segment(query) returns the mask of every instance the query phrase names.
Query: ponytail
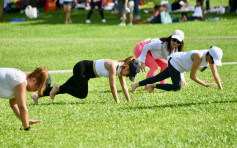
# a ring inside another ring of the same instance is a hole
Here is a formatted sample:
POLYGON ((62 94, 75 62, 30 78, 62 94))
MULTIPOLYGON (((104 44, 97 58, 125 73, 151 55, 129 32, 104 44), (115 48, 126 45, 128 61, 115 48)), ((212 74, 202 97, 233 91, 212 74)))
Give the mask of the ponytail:
POLYGON ((131 61, 136 59, 136 57, 132 56, 129 57, 123 60, 121 60, 119 61, 126 63, 123 65, 127 64, 128 66, 131 62, 131 61))

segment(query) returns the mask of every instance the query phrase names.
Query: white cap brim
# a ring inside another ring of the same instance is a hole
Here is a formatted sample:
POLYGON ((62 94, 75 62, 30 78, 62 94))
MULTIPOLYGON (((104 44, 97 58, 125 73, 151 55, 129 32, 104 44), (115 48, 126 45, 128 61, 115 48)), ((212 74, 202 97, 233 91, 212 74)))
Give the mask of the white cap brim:
POLYGON ((182 42, 182 38, 178 35, 172 35, 171 39, 172 38, 178 39, 181 43, 182 42))
POLYGON ((213 59, 215 64, 218 66, 222 66, 222 62, 219 60, 215 60, 213 59))

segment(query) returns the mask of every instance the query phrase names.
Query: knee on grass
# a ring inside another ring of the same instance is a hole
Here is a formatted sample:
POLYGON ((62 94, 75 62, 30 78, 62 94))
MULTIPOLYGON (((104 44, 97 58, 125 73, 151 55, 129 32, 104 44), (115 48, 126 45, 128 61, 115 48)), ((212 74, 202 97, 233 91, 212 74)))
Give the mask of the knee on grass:
POLYGON ((175 91, 180 91, 181 90, 181 86, 173 86, 172 90, 175 91))

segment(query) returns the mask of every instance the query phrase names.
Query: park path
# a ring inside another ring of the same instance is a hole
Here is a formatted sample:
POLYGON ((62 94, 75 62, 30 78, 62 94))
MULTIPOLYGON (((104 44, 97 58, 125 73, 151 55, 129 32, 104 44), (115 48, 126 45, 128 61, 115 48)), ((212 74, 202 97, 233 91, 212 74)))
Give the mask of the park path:
MULTIPOLYGON (((24 40, 41 41, 62 41, 60 40, 65 41, 82 41, 99 40, 103 40, 118 41, 131 40, 129 41, 134 40, 136 41, 137 40, 139 41, 144 39, 140 38, 0 38, 0 40, 20 40, 24 41, 24 40)), ((237 38, 237 36, 227 36, 225 37, 188 37, 184 39, 187 40, 220 40, 227 39, 236 40, 237 38)))

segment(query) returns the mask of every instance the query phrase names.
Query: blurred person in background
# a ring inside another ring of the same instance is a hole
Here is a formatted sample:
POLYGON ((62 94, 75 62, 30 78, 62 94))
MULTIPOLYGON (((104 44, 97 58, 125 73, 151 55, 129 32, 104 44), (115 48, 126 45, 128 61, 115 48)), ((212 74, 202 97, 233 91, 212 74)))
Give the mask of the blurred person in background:
POLYGON ((91 8, 88 14, 86 22, 88 24, 92 23, 91 22, 90 18, 93 13, 95 10, 95 6, 97 6, 100 13, 102 19, 102 23, 106 23, 106 18, 105 20, 102 6, 102 0, 91 0, 91 8))
POLYGON ((122 6, 123 4, 122 13, 122 22, 118 25, 121 26, 126 26, 126 22, 125 24, 126 19, 126 15, 129 14, 129 21, 128 25, 131 26, 133 25, 133 14, 134 4, 134 0, 120 0, 122 1, 121 4, 122 6))

